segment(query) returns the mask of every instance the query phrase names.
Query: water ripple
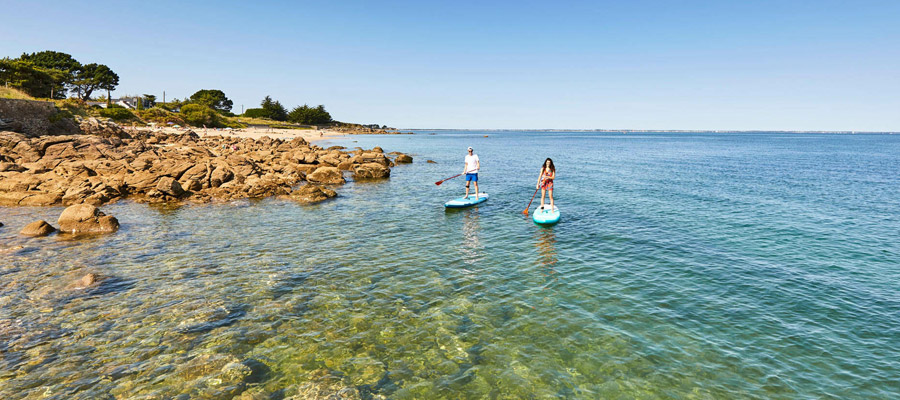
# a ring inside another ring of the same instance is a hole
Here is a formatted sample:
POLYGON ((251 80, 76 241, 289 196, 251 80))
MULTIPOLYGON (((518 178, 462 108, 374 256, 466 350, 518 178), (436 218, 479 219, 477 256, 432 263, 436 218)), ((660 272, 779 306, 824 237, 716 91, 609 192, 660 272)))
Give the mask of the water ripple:
POLYGON ((895 137, 760 134, 732 135, 497 133, 444 132, 410 137, 352 137, 360 144, 413 153, 418 162, 396 167, 387 183, 351 183, 338 189, 341 198, 308 207, 277 199, 202 206, 154 207, 126 202, 103 207, 123 223, 118 234, 84 239, 19 237, 14 231, 36 219, 54 221, 61 208, 1 208, 0 271, 0 398, 142 398, 321 397, 338 394, 367 398, 894 398, 900 393, 899 265, 900 143, 895 137), (460 193, 461 181, 432 185, 455 170, 460 157, 446 151, 475 145, 484 162, 482 184, 492 200, 474 209, 447 212, 440 203, 460 193), (549 154, 560 168, 556 190, 564 221, 551 228, 537 227, 523 214, 537 172, 522 167, 537 165, 549 154), (103 278, 97 286, 77 291, 68 285, 88 272, 103 278))

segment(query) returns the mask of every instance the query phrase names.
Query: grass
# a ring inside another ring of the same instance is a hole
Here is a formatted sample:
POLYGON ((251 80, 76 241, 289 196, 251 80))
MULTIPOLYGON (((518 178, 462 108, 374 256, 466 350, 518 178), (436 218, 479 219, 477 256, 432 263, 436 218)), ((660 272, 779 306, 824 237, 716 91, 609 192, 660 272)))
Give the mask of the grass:
POLYGON ((0 87, 0 98, 11 99, 20 99, 35 100, 30 96, 29 96, 23 92, 13 88, 0 87))
POLYGON ((277 121, 265 118, 257 118, 243 117, 239 116, 231 118, 231 119, 246 125, 261 125, 268 126, 272 128, 281 129, 313 129, 308 125, 303 125, 293 124, 281 121, 277 121))
POLYGON ((236 117, 231 118, 244 124, 255 125, 263 125, 282 124, 280 122, 265 118, 236 117))
POLYGON ((286 125, 280 124, 272 124, 271 123, 270 128, 277 129, 293 129, 304 130, 308 130, 312 129, 312 127, 306 126, 286 125))

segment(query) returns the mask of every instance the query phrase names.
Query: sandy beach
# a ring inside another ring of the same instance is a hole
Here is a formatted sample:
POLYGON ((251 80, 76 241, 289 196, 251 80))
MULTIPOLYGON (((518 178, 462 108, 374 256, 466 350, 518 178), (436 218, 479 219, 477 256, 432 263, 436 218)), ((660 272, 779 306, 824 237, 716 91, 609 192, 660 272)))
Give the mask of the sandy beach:
POLYGON ((130 127, 126 130, 141 132, 150 132, 170 134, 182 134, 191 130, 201 137, 212 136, 219 136, 241 138, 259 139, 266 136, 276 139, 289 140, 300 137, 308 141, 312 141, 330 139, 347 135, 347 133, 328 129, 281 129, 265 127, 251 127, 240 129, 204 128, 182 127, 178 128, 168 127, 130 127))

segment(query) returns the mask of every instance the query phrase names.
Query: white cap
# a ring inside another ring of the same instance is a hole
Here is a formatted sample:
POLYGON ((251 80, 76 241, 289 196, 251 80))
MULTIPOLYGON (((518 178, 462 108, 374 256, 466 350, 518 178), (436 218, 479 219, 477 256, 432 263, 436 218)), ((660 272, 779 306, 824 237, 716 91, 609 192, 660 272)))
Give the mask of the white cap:
POLYGON ((468 146, 468 150, 470 151, 474 149, 470 146, 469 148, 468 146))

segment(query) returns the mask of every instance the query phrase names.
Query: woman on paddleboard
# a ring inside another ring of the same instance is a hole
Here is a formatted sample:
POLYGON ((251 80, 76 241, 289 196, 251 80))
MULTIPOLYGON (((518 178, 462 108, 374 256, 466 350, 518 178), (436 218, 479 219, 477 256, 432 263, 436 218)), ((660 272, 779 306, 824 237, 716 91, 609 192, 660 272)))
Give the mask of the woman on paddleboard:
POLYGON ((547 158, 543 164, 541 170, 536 188, 536 189, 541 188, 541 205, 540 207, 543 211, 545 204, 545 195, 549 190, 550 206, 550 210, 553 210, 554 203, 553 194, 553 182, 555 178, 555 167, 551 158, 547 158))

